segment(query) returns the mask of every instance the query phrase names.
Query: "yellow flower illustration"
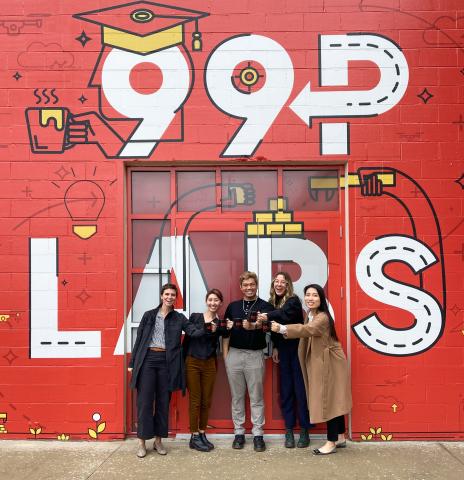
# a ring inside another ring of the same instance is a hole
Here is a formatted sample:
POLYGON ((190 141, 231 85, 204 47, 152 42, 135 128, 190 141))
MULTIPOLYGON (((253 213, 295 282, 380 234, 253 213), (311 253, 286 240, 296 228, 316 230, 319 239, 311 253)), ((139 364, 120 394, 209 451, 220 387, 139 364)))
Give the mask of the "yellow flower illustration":
POLYGON ((88 428, 88 434, 91 438, 96 439, 98 439, 98 434, 102 433, 106 428, 106 422, 104 421, 100 422, 102 423, 97 423, 101 420, 101 416, 100 413, 96 412, 92 415, 92 418, 95 422, 95 429, 91 428, 88 428))
POLYGON ((34 435, 35 439, 42 431, 42 427, 38 426, 39 427, 30 427, 29 430, 32 435, 34 435))

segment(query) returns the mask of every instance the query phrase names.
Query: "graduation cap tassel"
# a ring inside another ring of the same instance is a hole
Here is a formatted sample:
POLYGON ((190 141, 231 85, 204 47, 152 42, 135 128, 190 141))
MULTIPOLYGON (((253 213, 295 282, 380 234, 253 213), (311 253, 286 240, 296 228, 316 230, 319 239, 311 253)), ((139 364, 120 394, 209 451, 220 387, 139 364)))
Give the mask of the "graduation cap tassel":
POLYGON ((198 23, 196 20, 195 25, 195 32, 193 32, 192 37, 192 50, 195 51, 201 51, 202 49, 202 43, 201 34, 198 30, 198 23))

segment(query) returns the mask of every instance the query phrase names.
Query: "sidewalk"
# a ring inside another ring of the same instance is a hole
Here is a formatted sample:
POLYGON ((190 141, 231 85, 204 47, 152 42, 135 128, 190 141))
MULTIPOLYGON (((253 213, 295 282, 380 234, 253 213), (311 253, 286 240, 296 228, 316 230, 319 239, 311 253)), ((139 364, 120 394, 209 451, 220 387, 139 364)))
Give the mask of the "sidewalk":
MULTIPOLYGON (((254 453, 250 438, 242 451, 231 450, 231 438, 210 436, 216 447, 211 453, 200 453, 189 449, 187 439, 169 439, 165 441, 169 454, 163 458, 151 450, 143 460, 135 456, 137 439, 109 442, 10 441, 0 440, 0 480, 69 480, 158 479, 162 480, 207 479, 255 480, 290 479, 298 480, 315 479, 353 479, 464 480, 464 442, 410 442, 348 443, 348 447, 325 457, 312 456, 310 449, 284 449, 281 438, 267 438, 267 450, 263 453, 254 453)), ((322 440, 313 440, 312 448, 322 445, 322 440)))

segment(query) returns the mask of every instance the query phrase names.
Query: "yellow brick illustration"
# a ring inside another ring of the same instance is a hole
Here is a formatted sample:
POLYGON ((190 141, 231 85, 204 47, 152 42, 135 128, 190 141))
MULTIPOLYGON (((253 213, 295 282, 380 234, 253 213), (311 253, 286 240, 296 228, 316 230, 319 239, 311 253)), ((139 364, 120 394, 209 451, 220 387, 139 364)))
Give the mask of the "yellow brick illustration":
POLYGON ((247 227, 247 235, 250 236, 260 236, 264 235, 265 231, 265 226, 262 224, 248 224, 247 227))
POLYGON ((254 220, 255 222, 264 223, 268 223, 273 221, 273 213, 271 212, 268 212, 264 213, 255 213, 254 216, 254 220))
POLYGON ((286 199, 280 197, 276 199, 270 199, 269 202, 269 209, 275 211, 281 210, 280 211, 287 209, 286 208, 286 199))
POLYGON ((269 235, 270 235, 278 233, 278 234, 282 234, 284 225, 282 224, 267 224, 266 227, 266 234, 269 235))
POLYGON ((285 232, 288 233, 297 234, 301 234, 303 233, 303 229, 301 224, 293 223, 288 223, 290 224, 285 224, 285 232))
POLYGON ((291 212, 287 212, 279 211, 274 214, 275 220, 277 222, 291 222, 292 220, 292 214, 291 212))

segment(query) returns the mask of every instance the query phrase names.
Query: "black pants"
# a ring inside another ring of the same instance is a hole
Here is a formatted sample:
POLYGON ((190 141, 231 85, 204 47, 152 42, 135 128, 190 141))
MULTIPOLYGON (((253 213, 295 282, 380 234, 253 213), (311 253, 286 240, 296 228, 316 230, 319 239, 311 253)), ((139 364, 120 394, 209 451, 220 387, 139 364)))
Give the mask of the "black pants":
POLYGON ((335 443, 338 439, 338 434, 345 433, 346 429, 345 428, 345 421, 343 415, 334 418, 326 422, 327 424, 327 440, 335 443))
POLYGON ((157 436, 166 438, 168 435, 168 421, 169 413, 170 393, 168 389, 168 373, 165 352, 156 352, 148 350, 140 371, 137 383, 137 416, 138 420, 137 431, 137 437, 146 440, 157 436))
POLYGON ((293 429, 296 425, 296 417, 298 416, 299 424, 301 428, 309 429, 313 427, 310 421, 304 381, 298 357, 298 350, 284 347, 279 349, 280 387, 280 398, 282 414, 284 418, 286 429, 293 429))

